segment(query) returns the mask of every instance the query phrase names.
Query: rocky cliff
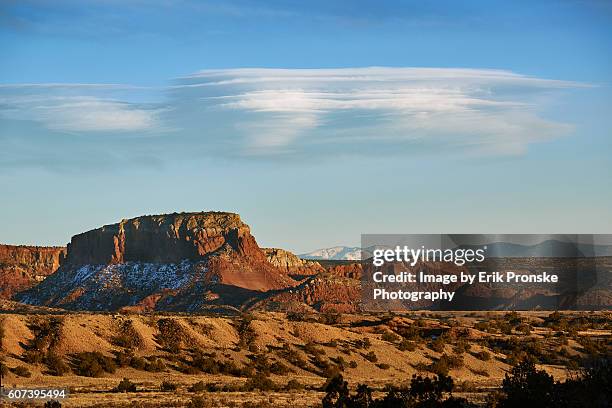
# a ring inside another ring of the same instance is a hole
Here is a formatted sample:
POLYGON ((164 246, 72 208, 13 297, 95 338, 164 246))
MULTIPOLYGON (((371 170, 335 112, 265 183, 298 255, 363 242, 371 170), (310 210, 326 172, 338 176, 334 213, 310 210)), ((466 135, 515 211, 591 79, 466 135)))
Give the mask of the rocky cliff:
POLYGON ((66 254, 66 248, 62 247, 15 246, 11 245, 0 245, 0 298, 9 299, 15 294, 19 292, 30 288, 47 277, 58 269, 63 261, 66 254))
POLYGON ((284 271, 289 275, 301 276, 312 275, 323 272, 325 269, 316 261, 305 260, 301 259, 294 254, 286 250, 278 248, 262 248, 263 251, 267 259, 271 264, 284 271))
POLYGON ((269 263, 250 231, 237 214, 221 212, 201 212, 146 216, 125 220, 74 236, 69 244, 65 263, 54 275, 33 289, 19 295, 18 300, 34 305, 63 307, 68 309, 115 310, 125 307, 140 307, 144 309, 193 311, 223 305, 241 306, 250 299, 259 298, 269 291, 293 287, 297 282, 280 269, 269 263))

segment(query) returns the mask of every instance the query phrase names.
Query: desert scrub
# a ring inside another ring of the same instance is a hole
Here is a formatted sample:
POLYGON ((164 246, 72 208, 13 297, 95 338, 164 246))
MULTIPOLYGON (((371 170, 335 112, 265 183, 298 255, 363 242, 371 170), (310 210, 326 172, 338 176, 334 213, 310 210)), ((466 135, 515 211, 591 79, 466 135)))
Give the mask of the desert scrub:
POLYGON ((440 353, 444 352, 444 347, 445 345, 443 340, 442 337, 439 337, 433 341, 429 343, 429 348, 434 351, 440 353))
POLYGON ((44 361, 47 366, 49 374, 55 376, 62 376, 70 372, 70 368, 68 365, 60 356, 49 351, 45 357, 44 361))
POLYGON ((478 369, 474 368, 475 369, 470 369, 471 372, 477 375, 484 377, 489 377, 490 375, 486 370, 482 369, 478 369))
POLYGON ((384 341, 391 342, 389 343, 394 343, 400 339, 400 337, 394 333, 390 331, 387 331, 382 334, 381 339, 384 341))
POLYGON ((128 349, 137 349, 143 346, 141 338, 135 329, 131 320, 122 321, 119 327, 120 334, 114 337, 111 342, 115 345, 121 347, 128 349))
POLYGON ((369 351, 367 354, 363 355, 364 358, 369 361, 374 363, 378 361, 378 359, 376 355, 373 351, 369 351))
POLYGON ((90 377, 99 377, 105 373, 114 373, 117 368, 113 359, 104 355, 99 352, 83 352, 75 355, 74 358, 75 371, 78 375, 90 377))
POLYGON ((264 374, 260 372, 258 372, 246 381, 243 387, 243 391, 252 391, 256 390, 263 391, 273 391, 278 389, 277 385, 269 378, 264 374))
POLYGON ((137 387, 135 383, 131 382, 128 378, 123 378, 117 386, 113 391, 116 392, 121 392, 125 393, 130 392, 135 392, 137 391, 137 387))
POLYGON ((490 353, 484 350, 481 351, 473 353, 473 356, 477 358, 482 361, 489 361, 491 357, 490 353))
POLYGON ((63 322, 61 318, 54 317, 48 318, 44 316, 37 316, 30 319, 28 323, 28 328, 33 332, 34 337, 25 348, 27 348, 23 356, 24 361, 31 364, 38 364, 43 363, 47 354, 57 343, 59 341, 61 328, 63 322))
POLYGON ((27 367, 23 366, 17 366, 9 370, 12 372, 12 373, 20 377, 24 377, 27 378, 31 377, 31 373, 27 367))
POLYGON ((191 385, 188 389, 189 392, 203 392, 207 390, 207 386, 202 380, 191 385))
POLYGON ((285 388, 285 390, 289 391, 296 390, 302 390, 306 387, 305 386, 295 379, 290 379, 286 385, 285 388))
POLYGON ((239 347, 248 349, 252 346, 254 346, 254 343, 257 337, 257 335, 251 324, 254 319, 252 315, 248 314, 244 314, 237 322, 237 330, 239 338, 239 347))
MULTIPOLYGON (((202 372, 210 374, 225 374, 235 376, 242 376, 246 374, 244 370, 237 366, 235 362, 231 360, 225 361, 218 358, 216 353, 206 354, 198 351, 192 358, 190 367, 196 370, 196 372, 202 372)), ((265 369, 269 370, 269 366, 267 364, 265 369)), ((193 372, 188 371, 187 374, 192 374, 193 372)))
POLYGON ((167 351, 171 353, 179 353, 183 344, 184 332, 180 323, 176 319, 166 318, 158 320, 157 324, 159 331, 159 335, 157 336, 157 340, 162 347, 167 351))
POLYGON ((187 406, 189 408, 208 408, 212 407, 212 402, 209 400, 201 396, 193 396, 187 406))
POLYGON ((414 341, 406 340, 408 339, 403 339, 397 346, 400 351, 415 351, 417 347, 416 343, 414 341))
POLYGON ((165 392, 177 391, 178 386, 177 384, 169 381, 163 381, 160 385, 160 391, 165 392))
POLYGON ((304 368, 307 366, 307 361, 301 356, 300 352, 293 348, 288 344, 284 342, 283 347, 279 352, 279 355, 291 364, 297 367, 304 368))
POLYGON ((463 366, 463 359, 462 357, 443 354, 439 359, 435 361, 429 366, 429 370, 434 373, 440 375, 448 375, 449 369, 459 368, 463 366))

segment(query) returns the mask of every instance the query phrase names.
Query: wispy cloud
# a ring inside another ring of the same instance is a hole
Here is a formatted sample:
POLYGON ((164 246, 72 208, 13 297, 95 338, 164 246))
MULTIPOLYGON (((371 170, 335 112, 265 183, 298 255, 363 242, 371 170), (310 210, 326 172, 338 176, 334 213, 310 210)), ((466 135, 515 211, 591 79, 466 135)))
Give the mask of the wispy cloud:
POLYGON ((426 68, 394 68, 372 67, 337 69, 246 69, 206 70, 181 78, 173 93, 174 99, 188 98, 198 107, 197 113, 206 116, 214 112, 229 111, 234 130, 225 130, 243 140, 242 153, 278 155, 308 150, 314 145, 337 145, 333 148, 342 152, 342 145, 360 143, 368 153, 367 144, 401 145, 407 143, 451 145, 497 153, 515 153, 524 151, 528 144, 562 135, 570 129, 569 125, 544 119, 537 112, 544 107, 545 96, 554 90, 584 86, 573 82, 535 78, 501 70, 426 68))
POLYGON ((43 83, 41 84, 0 84, 0 117, 7 119, 37 122, 51 130, 75 132, 114 132, 151 130, 162 126, 158 119, 161 108, 150 104, 142 103, 137 103, 111 98, 109 92, 130 91, 141 88, 128 85, 115 84, 43 83))
POLYGON ((374 67, 335 69, 232 69, 200 71, 178 79, 170 87, 149 89, 118 84, 0 84, 0 139, 25 141, 22 126, 18 137, 13 130, 16 122, 48 129, 48 138, 57 137, 58 132, 86 135, 81 141, 83 149, 105 143, 105 148, 117 151, 112 145, 119 143, 124 154, 146 152, 151 157, 167 157, 180 150, 185 157, 250 157, 262 159, 289 158, 335 157, 340 154, 357 155, 412 154, 419 151, 452 151, 497 155, 521 154, 530 144, 562 136, 572 129, 571 125, 547 118, 543 114, 552 96, 560 90, 586 86, 578 83, 530 77, 507 71, 482 69, 410 68, 389 68, 374 67), (133 139, 126 145, 126 134, 155 134, 146 141, 133 139))

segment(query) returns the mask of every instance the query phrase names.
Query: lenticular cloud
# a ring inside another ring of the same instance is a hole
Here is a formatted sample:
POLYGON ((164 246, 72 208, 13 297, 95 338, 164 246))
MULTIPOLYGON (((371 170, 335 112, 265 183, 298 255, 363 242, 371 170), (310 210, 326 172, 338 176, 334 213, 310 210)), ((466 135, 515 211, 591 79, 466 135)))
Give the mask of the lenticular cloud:
POLYGON ((172 100, 179 106, 188 106, 190 123, 207 128, 208 134, 232 144, 242 155, 275 155, 307 153, 400 151, 420 146, 443 149, 448 147, 506 154, 521 153, 530 143, 557 137, 571 128, 567 125, 543 118, 538 112, 544 107, 551 91, 582 86, 571 82, 529 77, 502 70, 428 68, 372 68, 319 69, 233 69, 200 71, 180 79, 180 83, 172 88, 172 100))

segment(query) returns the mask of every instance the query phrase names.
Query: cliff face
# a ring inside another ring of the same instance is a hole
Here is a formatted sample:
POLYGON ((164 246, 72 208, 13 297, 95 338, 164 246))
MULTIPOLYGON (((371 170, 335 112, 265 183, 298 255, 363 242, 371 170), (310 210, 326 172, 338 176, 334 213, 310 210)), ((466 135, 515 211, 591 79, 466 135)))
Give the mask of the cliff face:
POLYGON ((114 264, 126 262, 156 262, 160 263, 177 262, 184 260, 200 260, 227 244, 238 254, 262 259, 262 255, 247 225, 243 223, 238 214, 215 212, 205 213, 186 213, 138 217, 103 227, 74 236, 68 246, 68 262, 73 265, 92 264, 114 264))
POLYGON ((47 247, 25 246, 0 245, 0 298, 8 299, 18 292, 28 289, 56 271, 64 260, 66 253, 66 248, 62 247, 47 247))
POLYGON ((280 290, 292 287, 298 283, 268 261, 252 235, 248 226, 242 222, 237 214, 218 212, 200 212, 137 217, 74 236, 68 246, 67 260, 58 272, 35 288, 20 295, 18 299, 30 304, 62 307, 70 309, 111 310, 140 305, 148 309, 163 310, 192 311, 220 305, 240 306, 252 298, 257 298, 272 290, 280 290))
POLYGON ((263 251, 267 259, 271 264, 284 271, 289 275, 312 275, 323 272, 325 269, 316 261, 305 260, 301 259, 291 252, 277 248, 262 248, 263 251))

